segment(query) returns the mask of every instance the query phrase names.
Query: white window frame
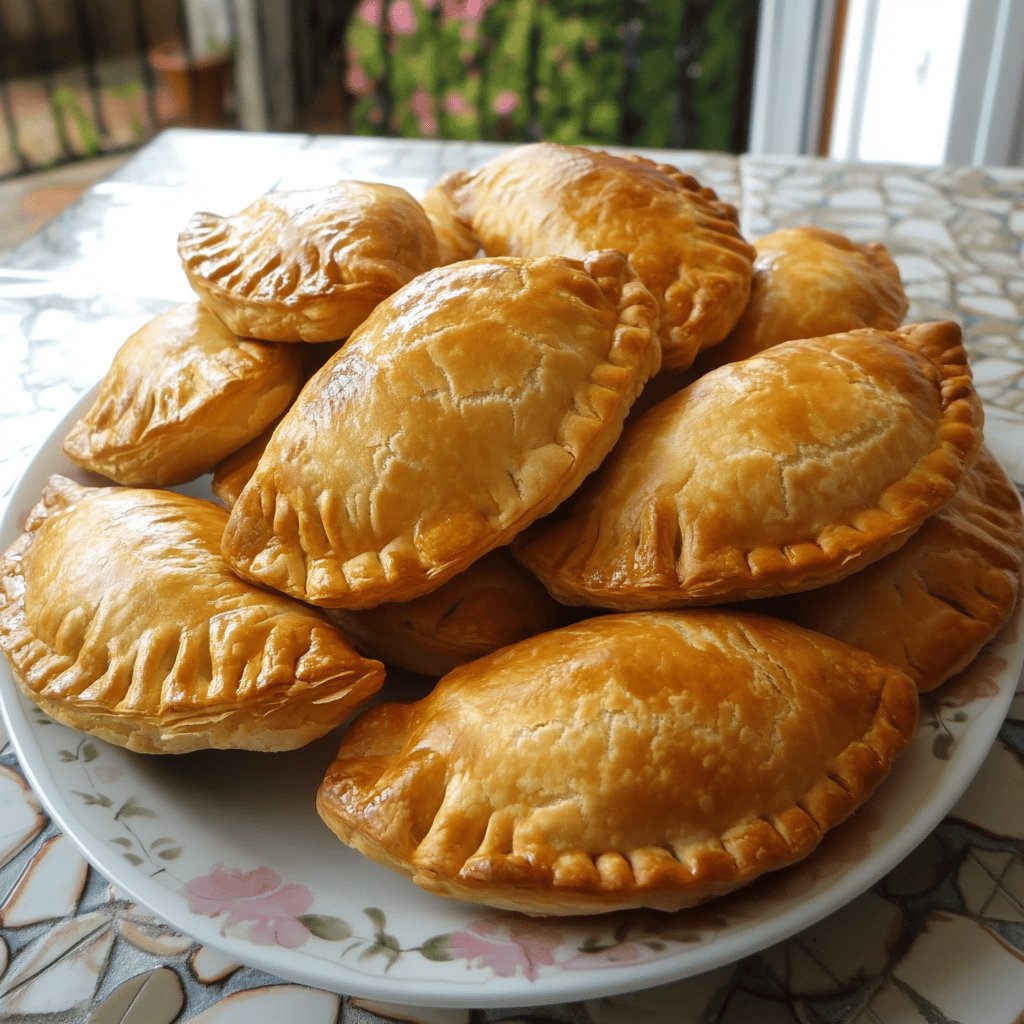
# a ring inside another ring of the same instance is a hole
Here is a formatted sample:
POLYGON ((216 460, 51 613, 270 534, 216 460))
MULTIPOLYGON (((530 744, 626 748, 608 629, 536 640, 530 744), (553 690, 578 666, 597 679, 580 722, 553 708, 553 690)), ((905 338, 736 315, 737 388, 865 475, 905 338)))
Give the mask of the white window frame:
POLYGON ((829 72, 837 0, 761 0, 754 72, 754 81, 748 149, 753 154, 812 154, 818 151, 826 82, 829 72))
MULTIPOLYGON (((950 164, 1024 165, 1024 0, 968 0, 956 80, 946 119, 948 131, 941 159, 950 164)), ((837 6, 835 0, 762 0, 754 74, 754 85, 748 149, 752 154, 816 154, 819 145, 825 92, 837 6)), ((833 111, 830 155, 842 159, 859 159, 858 141, 867 112, 865 107, 875 23, 882 0, 857 0, 846 5, 847 18, 841 55, 839 101, 833 111)))

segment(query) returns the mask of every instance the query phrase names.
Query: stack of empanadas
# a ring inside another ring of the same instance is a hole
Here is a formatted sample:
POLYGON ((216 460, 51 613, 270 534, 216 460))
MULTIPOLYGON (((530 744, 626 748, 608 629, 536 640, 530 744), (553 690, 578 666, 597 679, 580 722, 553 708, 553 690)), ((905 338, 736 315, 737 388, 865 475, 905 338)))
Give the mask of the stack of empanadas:
POLYGON ((55 477, 2 562, 0 643, 24 692, 57 719, 138 751, 177 752, 217 746, 286 750, 338 727, 379 688, 384 701, 350 725, 316 799, 323 819, 343 841, 436 893, 541 915, 692 906, 801 859, 872 794, 915 733, 919 695, 965 666, 1012 615, 1020 600, 1024 522, 1017 493, 983 443, 983 417, 958 327, 952 322, 901 325, 908 303, 889 252, 811 227, 788 229, 749 245, 732 206, 666 163, 546 143, 510 150, 479 168, 448 174, 419 201, 399 188, 362 182, 263 197, 229 218, 198 213, 180 235, 182 265, 200 300, 158 316, 123 345, 89 410, 64 440, 70 459, 113 483, 89 488, 55 477), (416 704, 389 702, 385 674, 399 668, 443 679, 416 704), (220 504, 162 489, 207 474, 220 504))
POLYGON ((139 752, 182 752, 213 747, 279 751, 300 746, 338 726, 356 705, 378 690, 385 674, 381 663, 362 658, 320 612, 281 595, 247 584, 231 571, 218 550, 227 513, 212 503, 167 491, 140 488, 82 487, 63 477, 54 477, 27 521, 25 531, 3 560, 4 605, 0 609, 0 641, 25 692, 55 719, 139 752))

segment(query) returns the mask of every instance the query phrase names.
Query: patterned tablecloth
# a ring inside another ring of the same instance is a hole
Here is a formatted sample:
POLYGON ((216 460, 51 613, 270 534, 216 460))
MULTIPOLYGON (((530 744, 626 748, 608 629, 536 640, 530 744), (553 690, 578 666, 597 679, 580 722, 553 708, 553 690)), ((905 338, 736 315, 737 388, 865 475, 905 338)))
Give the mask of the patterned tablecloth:
MULTIPOLYGON (((979 774, 945 820, 899 866, 855 901, 787 941, 704 974, 650 990, 554 1006, 479 1010, 399 1008, 298 985, 240 964, 168 927, 108 883, 46 816, 22 773, 8 736, 0 725, 0 1021, 266 1022, 293 1019, 307 1024, 393 1020, 458 1024, 482 1021, 556 1021, 577 1024, 790 1022, 888 1024, 1010 1024, 1024 1015, 1024 701, 1018 686, 1016 700, 979 774)), ((0 505, 6 501, 30 458, 78 396, 99 378, 125 337, 157 312, 192 297, 177 262, 174 237, 194 210, 230 213, 271 188, 315 187, 343 177, 390 181, 418 194, 445 170, 477 164, 495 152, 493 145, 175 131, 160 136, 0 265, 0 505)), ((847 165, 818 160, 673 152, 656 155, 689 171, 738 207, 749 239, 779 227, 812 223, 891 248, 912 301, 908 320, 954 319, 963 325, 979 390, 985 402, 989 442, 1020 488, 1024 479, 1024 169, 847 165)), ((940 718, 953 705, 941 691, 926 713, 940 718)), ((503 970, 530 969, 510 960, 503 970)))

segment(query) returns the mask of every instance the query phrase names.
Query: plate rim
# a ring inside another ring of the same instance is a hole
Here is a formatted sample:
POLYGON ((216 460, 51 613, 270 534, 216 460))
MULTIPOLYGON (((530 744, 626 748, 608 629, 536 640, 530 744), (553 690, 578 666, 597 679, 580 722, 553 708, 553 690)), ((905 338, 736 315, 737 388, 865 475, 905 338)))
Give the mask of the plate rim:
MULTIPOLYGON (((217 920, 191 912, 180 895, 122 859, 82 821, 54 775, 29 713, 34 706, 18 687, 6 659, 0 659, 0 708, 21 769, 52 819, 103 877, 127 894, 129 898, 187 936, 249 966, 288 980, 328 991, 400 1005, 458 1009, 516 1008, 600 998, 678 981, 711 971, 767 948, 811 926, 853 901, 906 858, 950 812, 976 775, 993 744, 1015 693, 1024 657, 1024 601, 994 642, 1008 654, 1007 664, 997 673, 1001 686, 970 721, 969 744, 959 744, 943 771, 945 785, 932 785, 907 826, 865 860, 843 867, 826 891, 807 904, 798 902, 768 917, 739 923, 739 941, 713 939, 714 949, 695 958, 691 947, 640 963, 606 966, 590 971, 557 971, 529 979, 518 973, 508 978, 495 974, 454 987, 450 978, 412 979, 353 971, 350 965, 275 945, 263 946, 220 931, 217 920)), ((39 495, 33 482, 58 471, 81 475, 69 462, 66 469, 44 468, 71 422, 81 414, 97 393, 98 383, 83 394, 47 436, 12 489, 0 525, 0 543, 5 548, 21 530, 21 517, 39 495)), ((795 873, 815 856, 784 869, 795 873)))

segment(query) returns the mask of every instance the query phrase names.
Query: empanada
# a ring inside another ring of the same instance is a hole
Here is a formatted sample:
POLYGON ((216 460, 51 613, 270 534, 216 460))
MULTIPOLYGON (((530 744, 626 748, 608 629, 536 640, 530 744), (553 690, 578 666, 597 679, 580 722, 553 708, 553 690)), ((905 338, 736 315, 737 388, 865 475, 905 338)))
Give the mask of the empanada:
POLYGON ((517 641, 563 626, 573 619, 569 609, 553 600, 541 584, 512 558, 505 547, 484 556, 435 590, 406 602, 388 603, 360 611, 330 610, 328 615, 363 654, 416 673, 439 676, 458 665, 517 641))
POLYGON ((720 364, 745 358, 782 341, 822 336, 867 327, 889 330, 900 326, 908 307, 898 267, 882 243, 859 244, 840 234, 811 226, 782 229, 765 236, 754 244, 756 255, 751 293, 745 310, 725 340, 698 360, 698 368, 704 372, 720 364))
POLYGON ((933 689, 967 665, 1010 618, 1020 601, 1024 555, 1024 518, 1018 493, 1006 473, 986 448, 966 470, 954 499, 924 523, 900 550, 835 584, 773 601, 772 612, 872 653, 895 664, 914 679, 921 693, 933 689))
POLYGON ((578 261, 555 257, 532 259, 500 258, 463 261, 425 273, 380 305, 340 351, 311 379, 275 431, 252 478, 234 505, 222 545, 235 570, 253 580, 325 607, 366 608, 387 601, 404 601, 433 589, 555 507, 572 492, 614 445, 629 407, 659 362, 656 303, 620 253, 605 251, 578 261))
POLYGON ((557 254, 579 257, 592 250, 610 248, 625 251, 638 275, 660 302, 663 368, 674 371, 689 366, 698 351, 724 339, 747 303, 752 275, 753 249, 740 235, 737 210, 679 169, 638 156, 619 156, 580 147, 539 143, 516 147, 473 170, 450 172, 439 181, 429 201, 437 206, 446 194, 454 216, 471 230, 489 255, 535 256, 557 254))
POLYGON ((317 794, 319 814, 342 840, 436 894, 537 914, 587 914, 640 906, 671 910, 692 906, 801 859, 871 794, 914 734, 919 709, 914 682, 887 663, 826 637, 769 617, 691 610, 602 616, 527 640, 455 669, 425 698, 413 704, 387 703, 365 713, 349 728, 317 794))
POLYGON ((419 200, 433 227, 438 244, 439 262, 443 265, 480 256, 480 242, 470 227, 456 217, 447 193, 436 186, 429 189, 419 200))
POLYGON ((196 212, 178 238, 178 251, 189 282, 205 304, 237 334, 272 341, 335 341, 348 336, 379 302, 421 272, 438 264, 437 244, 432 227, 419 203, 405 189, 378 183, 344 181, 327 188, 269 193, 230 217, 196 212))
POLYGON ((77 464, 125 485, 168 486, 188 481, 212 470, 220 462, 262 432, 293 400, 304 380, 303 352, 295 347, 240 339, 197 302, 172 308, 152 319, 122 345, 103 379, 93 406, 70 430, 62 445, 65 453, 77 464))
POLYGON ((237 500, 245 486, 251 478, 276 426, 276 422, 258 436, 216 466, 212 474, 210 482, 211 491, 226 507, 231 508, 237 500))
POLYGON ((952 497, 964 467, 980 448, 983 416, 957 325, 944 321, 885 332, 870 329, 783 343, 748 359, 717 368, 629 423, 613 453, 567 506, 516 540, 513 551, 561 601, 627 610, 718 603, 801 590, 839 579, 898 548, 930 514, 952 497))
POLYGON ((228 513, 210 502, 165 491, 124 488, 84 488, 63 477, 53 477, 25 530, 3 557, 0 600, 0 645, 23 692, 53 718, 116 744, 144 753, 177 753, 206 748, 237 748, 266 751, 296 748, 334 728, 382 685, 383 665, 361 657, 318 611, 239 580, 219 555, 219 541, 228 513))

